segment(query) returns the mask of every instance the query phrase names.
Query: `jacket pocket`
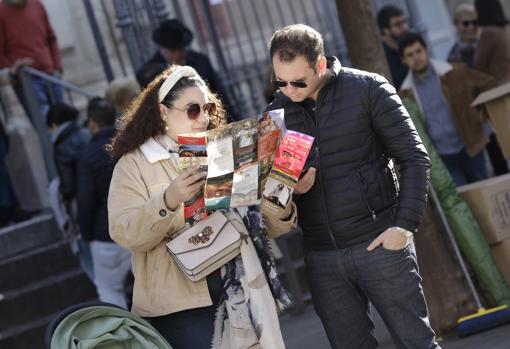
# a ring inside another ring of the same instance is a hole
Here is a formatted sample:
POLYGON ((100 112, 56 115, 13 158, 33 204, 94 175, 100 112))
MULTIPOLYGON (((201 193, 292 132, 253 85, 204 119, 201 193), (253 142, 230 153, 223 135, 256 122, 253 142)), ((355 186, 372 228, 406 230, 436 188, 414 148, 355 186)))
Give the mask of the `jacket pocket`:
POLYGON ((358 170, 357 173, 357 178, 362 198, 373 220, 375 221, 377 217, 374 209, 369 200, 368 190, 366 188, 366 182, 362 175, 360 170, 358 170))

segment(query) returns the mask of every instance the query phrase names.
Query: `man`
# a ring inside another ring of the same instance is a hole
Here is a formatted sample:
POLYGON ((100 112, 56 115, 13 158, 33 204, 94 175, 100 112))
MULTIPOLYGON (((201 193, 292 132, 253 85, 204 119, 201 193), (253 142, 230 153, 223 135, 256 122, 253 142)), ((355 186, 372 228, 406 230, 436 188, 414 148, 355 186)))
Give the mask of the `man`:
POLYGON ((389 5, 382 8, 377 15, 377 22, 380 30, 383 35, 382 40, 386 58, 391 72, 393 83, 397 90, 399 89, 407 73, 408 69, 402 62, 398 53, 398 41, 400 37, 409 31, 409 25, 402 9, 391 5, 389 5))
MULTIPOLYGON (((232 103, 228 100, 228 96, 225 88, 207 56, 188 48, 193 39, 193 34, 186 26, 177 19, 167 19, 161 23, 159 27, 155 29, 152 35, 152 39, 158 46, 159 50, 146 64, 160 63, 186 65, 193 67, 208 84, 212 92, 217 93, 224 102, 227 112, 230 118, 237 119, 233 113, 232 103)), ((137 77, 144 75, 145 65, 137 73, 137 77)))
POLYGON ((459 186, 487 178, 484 152, 491 129, 477 109, 470 106, 477 94, 486 89, 494 87, 495 83, 492 77, 468 68, 464 63, 452 65, 448 63, 429 58, 425 41, 418 33, 407 33, 399 43, 399 49, 403 62, 411 69, 401 87, 401 96, 413 98, 420 108, 426 125, 427 131, 436 149, 449 171, 455 183, 459 186))
POLYGON ((116 162, 106 153, 105 145, 109 144, 115 132, 114 125, 116 118, 116 111, 114 106, 105 99, 97 97, 89 102, 87 113, 88 117, 88 126, 93 136, 90 142, 82 151, 78 165, 77 188, 78 218, 82 238, 90 243, 94 272, 94 282, 101 301, 118 305, 125 309, 127 308, 127 303, 124 284, 131 266, 130 253, 113 242, 110 237, 108 229, 107 200, 110 182, 116 162))
POLYGON ((297 184, 294 198, 302 231, 307 275, 315 308, 321 319, 333 348, 376 348, 377 344, 369 311, 369 301, 375 306, 387 325, 398 348, 438 348, 433 331, 430 327, 411 236, 417 231, 426 204, 430 162, 418 135, 394 88, 380 75, 342 67, 337 57, 325 57, 322 36, 311 27, 299 24, 279 29, 270 40, 270 54, 275 75, 274 85, 280 89, 268 109, 284 108, 286 128, 314 136, 314 145, 305 166, 310 168, 297 184), (400 166, 400 179, 397 181, 390 158, 400 166))
MULTIPOLYGON (((0 68, 11 68, 11 77, 14 90, 25 111, 33 123, 33 115, 31 115, 19 77, 19 68, 25 65, 57 77, 61 76, 63 69, 61 57, 56 37, 44 8, 39 0, 5 0, 0 3, 0 68)), ((45 117, 51 102, 63 102, 63 90, 60 85, 52 84, 48 85, 46 81, 38 77, 32 77, 32 84, 41 106, 41 114, 45 117)))

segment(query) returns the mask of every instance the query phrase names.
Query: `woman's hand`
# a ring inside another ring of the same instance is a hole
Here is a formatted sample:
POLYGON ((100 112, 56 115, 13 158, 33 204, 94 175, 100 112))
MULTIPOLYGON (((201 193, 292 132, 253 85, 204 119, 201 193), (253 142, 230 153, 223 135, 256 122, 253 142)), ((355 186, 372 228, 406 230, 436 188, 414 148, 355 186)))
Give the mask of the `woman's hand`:
POLYGON ((199 172, 199 166, 194 166, 185 170, 177 177, 172 181, 165 191, 164 198, 165 203, 168 209, 174 211, 183 203, 193 198, 204 185, 205 183, 206 172, 199 172))

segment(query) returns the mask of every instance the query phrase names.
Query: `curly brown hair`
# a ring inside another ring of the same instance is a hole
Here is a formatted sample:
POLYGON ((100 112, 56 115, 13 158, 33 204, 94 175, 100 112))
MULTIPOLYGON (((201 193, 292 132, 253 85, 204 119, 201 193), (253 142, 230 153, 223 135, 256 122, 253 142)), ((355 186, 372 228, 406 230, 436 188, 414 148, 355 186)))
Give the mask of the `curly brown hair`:
MULTIPOLYGON (((166 125, 165 121, 162 119, 159 106, 158 92, 165 79, 179 66, 173 65, 160 74, 132 101, 130 105, 121 116, 119 128, 110 144, 106 147, 111 156, 118 158, 136 149, 150 138, 164 134, 166 125)), ((210 115, 209 130, 226 123, 226 114, 222 103, 218 96, 212 93, 207 86, 203 79, 198 77, 185 77, 179 80, 161 103, 165 105, 170 106, 181 94, 183 90, 189 87, 207 87, 209 100, 216 103, 216 115, 210 115)))

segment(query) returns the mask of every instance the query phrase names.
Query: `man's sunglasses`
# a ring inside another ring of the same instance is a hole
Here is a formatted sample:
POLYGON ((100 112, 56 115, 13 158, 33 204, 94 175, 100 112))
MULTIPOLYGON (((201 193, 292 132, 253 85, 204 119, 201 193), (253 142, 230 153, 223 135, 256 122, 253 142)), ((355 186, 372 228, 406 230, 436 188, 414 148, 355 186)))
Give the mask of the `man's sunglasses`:
POLYGON ((461 22, 464 28, 465 26, 466 28, 470 26, 471 25, 475 27, 478 26, 478 22, 477 20, 473 20, 469 21, 470 20, 466 20, 461 22))
POLYGON ((307 86, 307 84, 305 82, 301 81, 293 81, 289 82, 280 80, 272 80, 272 83, 275 88, 281 88, 285 87, 289 84, 294 87, 299 88, 306 88, 307 86))
POLYGON ((210 116, 211 115, 215 115, 216 113, 217 108, 215 103, 210 102, 203 105, 203 107, 201 108, 199 104, 197 103, 190 104, 186 109, 180 109, 173 106, 167 106, 167 107, 175 109, 179 111, 186 112, 189 119, 191 120, 195 120, 199 117, 201 109, 202 109, 203 109, 204 113, 210 116))

